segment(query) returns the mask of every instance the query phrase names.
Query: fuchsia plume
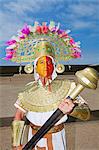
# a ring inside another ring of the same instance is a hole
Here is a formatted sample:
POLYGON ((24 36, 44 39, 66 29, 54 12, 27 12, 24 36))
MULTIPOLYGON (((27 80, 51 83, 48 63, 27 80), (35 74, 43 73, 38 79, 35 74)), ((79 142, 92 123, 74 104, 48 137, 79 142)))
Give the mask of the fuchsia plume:
POLYGON ((23 34, 28 35, 30 34, 30 31, 28 26, 27 25, 26 23, 21 31, 23 34))
POLYGON ((14 39, 8 41, 7 40, 6 45, 10 46, 8 45, 12 45, 16 43, 16 40, 12 40, 14 39))

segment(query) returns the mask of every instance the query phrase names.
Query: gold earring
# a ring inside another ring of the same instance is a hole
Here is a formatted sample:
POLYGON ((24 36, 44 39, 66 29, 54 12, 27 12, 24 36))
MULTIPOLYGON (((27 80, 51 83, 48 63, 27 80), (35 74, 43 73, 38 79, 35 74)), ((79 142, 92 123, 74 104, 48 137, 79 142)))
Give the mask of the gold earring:
POLYGON ((33 65, 31 64, 27 64, 26 66, 25 64, 24 71, 28 74, 29 74, 33 72, 33 65))
POLYGON ((56 72, 59 73, 63 73, 65 70, 65 66, 62 64, 57 64, 56 67, 56 72))

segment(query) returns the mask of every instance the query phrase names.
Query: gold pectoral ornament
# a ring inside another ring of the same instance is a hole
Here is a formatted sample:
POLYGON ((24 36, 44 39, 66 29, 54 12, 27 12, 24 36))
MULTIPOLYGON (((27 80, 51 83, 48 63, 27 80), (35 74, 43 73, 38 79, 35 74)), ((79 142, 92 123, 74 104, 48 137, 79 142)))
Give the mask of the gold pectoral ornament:
POLYGON ((18 100, 18 104, 19 106, 27 111, 40 112, 46 112, 51 111, 57 109, 57 108, 60 103, 60 102, 64 100, 69 91, 71 86, 72 86, 72 82, 71 82, 68 80, 54 80, 51 84, 52 91, 51 93, 48 89, 48 86, 43 87, 36 84, 38 83, 35 82, 28 86, 26 86, 26 90, 25 90, 21 93, 19 93, 18 100))

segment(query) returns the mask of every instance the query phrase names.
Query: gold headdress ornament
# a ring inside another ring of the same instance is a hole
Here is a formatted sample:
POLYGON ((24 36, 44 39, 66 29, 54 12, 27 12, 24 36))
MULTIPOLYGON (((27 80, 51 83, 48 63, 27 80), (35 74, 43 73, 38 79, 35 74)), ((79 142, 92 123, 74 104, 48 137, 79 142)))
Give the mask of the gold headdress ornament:
POLYGON ((67 34, 71 31, 68 30, 64 31, 66 30, 59 29, 59 23, 57 26, 54 21, 50 21, 50 23, 47 27, 46 23, 42 23, 40 26, 38 22, 35 22, 33 26, 32 26, 25 24, 25 26, 19 31, 17 36, 14 36, 8 41, 5 43, 9 46, 6 49, 6 60, 12 60, 10 61, 16 62, 20 64, 25 63, 30 63, 30 66, 36 58, 45 55, 49 55, 53 57, 54 57, 56 63, 58 64, 62 64, 66 63, 64 62, 73 58, 78 58, 81 56, 80 45, 79 47, 80 42, 75 42, 73 38, 67 34))
POLYGON ((35 47, 35 53, 34 54, 35 58, 37 58, 43 56, 49 56, 47 55, 54 57, 55 57, 54 48, 51 44, 52 43, 50 43, 46 41, 45 42, 43 38, 35 47))

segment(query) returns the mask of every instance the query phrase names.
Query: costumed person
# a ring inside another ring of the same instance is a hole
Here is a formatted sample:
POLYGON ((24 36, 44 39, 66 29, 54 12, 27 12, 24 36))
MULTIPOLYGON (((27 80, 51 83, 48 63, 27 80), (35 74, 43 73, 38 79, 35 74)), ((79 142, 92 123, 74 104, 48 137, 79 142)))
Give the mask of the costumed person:
POLYGON ((79 43, 75 42, 72 37, 68 35, 69 30, 66 31, 59 29, 59 23, 56 27, 55 22, 51 21, 48 27, 45 22, 41 25, 36 21, 33 26, 24 25, 26 26, 19 32, 17 37, 12 37, 12 39, 7 42, 8 46, 6 50, 7 52, 5 59, 20 63, 26 62, 30 63, 25 66, 25 70, 28 74, 33 72, 33 62, 34 64, 34 77, 35 81, 28 83, 23 91, 19 93, 17 101, 15 103, 15 107, 17 108, 14 120, 12 123, 13 131, 12 129, 13 138, 12 142, 13 150, 21 150, 23 145, 22 144, 23 134, 25 123, 23 119, 25 115, 29 122, 29 132, 28 139, 29 141, 32 137, 39 129, 48 119, 53 113, 58 108, 65 114, 45 135, 42 139, 40 139, 33 150, 66 150, 66 139, 64 125, 68 117, 67 114, 69 114, 74 117, 78 118, 82 120, 86 120, 90 118, 90 111, 88 105, 85 101, 80 95, 73 101, 66 98, 71 92, 75 87, 76 85, 74 81, 66 80, 67 79, 61 80, 57 79, 57 73, 55 72, 62 73, 64 70, 64 62, 70 59, 75 58, 79 58, 81 54, 80 49, 79 43), (74 109, 74 104, 75 102, 77 105, 74 109))

